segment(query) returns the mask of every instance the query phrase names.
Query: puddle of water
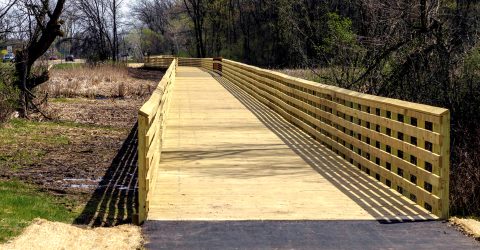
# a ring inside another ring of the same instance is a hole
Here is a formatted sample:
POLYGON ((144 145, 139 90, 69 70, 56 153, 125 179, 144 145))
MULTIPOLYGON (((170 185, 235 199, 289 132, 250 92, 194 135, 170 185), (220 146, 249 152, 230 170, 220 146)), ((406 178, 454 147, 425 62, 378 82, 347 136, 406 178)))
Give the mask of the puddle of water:
POLYGON ((81 188, 88 189, 97 187, 99 183, 104 179, 102 178, 95 179, 81 178, 64 178, 63 181, 59 181, 62 182, 66 182, 65 186, 68 188, 81 188))
POLYGON ((95 187, 95 185, 81 184, 72 184, 68 186, 71 188, 91 188, 95 187))
MULTIPOLYGON (((66 183, 66 187, 71 188, 97 188, 110 186, 110 184, 104 185, 98 185, 103 179, 104 178, 100 178, 95 180, 90 179, 74 178, 66 178, 62 181, 69 182, 71 183, 67 184, 66 183)), ((130 188, 129 186, 121 185, 115 185, 114 188, 118 190, 134 190, 138 188, 134 186, 130 188)))
POLYGON ((135 190, 136 187, 130 188, 128 186, 120 185, 115 185, 115 188, 119 190, 135 190))
POLYGON ((95 99, 98 100, 105 100, 109 98, 103 95, 95 95, 95 99))
POLYGON ((112 96, 108 97, 110 96, 100 95, 95 95, 95 99, 98 100, 104 100, 115 99, 119 99, 121 100, 126 99, 124 97, 120 96, 112 96))
POLYGON ((103 180, 102 178, 94 179, 96 180, 91 179, 79 178, 64 178, 63 181, 81 182, 99 182, 103 180))

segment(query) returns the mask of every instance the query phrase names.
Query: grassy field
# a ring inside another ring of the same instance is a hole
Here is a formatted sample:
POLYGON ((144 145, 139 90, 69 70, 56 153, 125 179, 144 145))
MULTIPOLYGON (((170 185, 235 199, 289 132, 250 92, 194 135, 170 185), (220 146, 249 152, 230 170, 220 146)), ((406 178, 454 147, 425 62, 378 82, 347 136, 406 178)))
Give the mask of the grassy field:
POLYGON ((76 149, 74 140, 79 140, 89 133, 111 133, 121 135, 123 130, 107 126, 77 123, 70 121, 37 121, 15 118, 0 126, 0 171, 1 175, 10 177, 6 179, 0 178, 0 243, 5 241, 21 233, 22 229, 30 224, 33 219, 38 217, 52 221, 66 222, 71 223, 80 213, 83 208, 81 198, 70 195, 57 195, 48 188, 60 189, 59 182, 62 178, 61 172, 69 172, 61 167, 69 167, 65 162, 57 163, 53 161, 70 148, 76 149), (58 176, 54 181, 46 182, 42 178, 54 178, 58 176))
POLYGON ((129 186, 130 181, 135 184, 134 166, 128 161, 135 151, 122 150, 123 145, 135 127, 138 110, 155 88, 164 72, 130 69, 121 66, 103 65, 92 67, 69 63, 56 65, 50 72, 50 80, 34 90, 37 95, 39 104, 48 94, 48 99, 39 106, 51 120, 45 118, 39 114, 30 114, 29 119, 11 118, 0 124, 0 243, 7 241, 18 235, 36 218, 82 225, 109 226, 131 223, 134 210, 135 192, 129 186), (114 175, 121 170, 124 175, 114 175))
POLYGON ((308 69, 281 69, 275 70, 275 71, 291 76, 304 79, 321 83, 325 83, 325 81, 324 77, 328 77, 328 73, 329 73, 328 69, 324 68, 318 68, 314 70, 308 69))
MULTIPOLYGON (((92 148, 96 148, 98 153, 106 155, 110 158, 115 153, 115 148, 108 150, 112 145, 99 146, 100 142, 92 141, 92 136, 98 137, 98 141, 113 140, 109 137, 119 138, 113 141, 121 141, 125 129, 104 125, 79 123, 71 121, 37 121, 15 118, 0 126, 0 197, 0 244, 20 234, 25 227, 29 225, 34 218, 42 218, 47 220, 71 223, 82 213, 83 207, 90 194, 85 190, 72 191, 63 180, 71 175, 74 178, 84 178, 89 175, 103 175, 104 170, 98 163, 87 164, 81 160, 85 157, 102 158, 98 156, 87 156, 92 148), (97 165, 99 169, 94 171, 89 170, 93 164, 97 165), (81 145, 87 145, 87 149, 81 148, 81 145), (93 146, 87 143, 93 142, 93 146)), ((107 167, 110 159, 103 159, 107 167)))
POLYGON ((0 126, 0 141, 2 141, 2 147, 0 147, 0 171, 17 171, 25 167, 31 166, 35 163, 39 163, 51 148, 59 148, 67 146, 72 143, 72 140, 80 138, 78 131, 103 131, 120 132, 123 130, 114 128, 110 126, 78 123, 69 121, 44 121, 42 122, 15 118, 0 126))
POLYGON ((34 218, 41 218, 53 221, 57 221, 71 223, 78 214, 78 212, 68 210, 63 204, 67 201, 41 192, 31 186, 14 180, 8 181, 0 181, 0 244, 20 234, 24 227, 28 226, 34 218))
POLYGON ((20 170, 22 167, 31 165, 35 161, 45 156, 45 146, 57 146, 69 144, 70 140, 65 135, 49 133, 48 131, 55 127, 61 126, 61 123, 49 122, 38 122, 21 119, 12 119, 7 123, 0 127, 0 139, 3 145, 0 148, 0 171, 20 170), (20 141, 22 143, 18 145, 20 141))
POLYGON ((80 68, 85 67, 85 64, 83 63, 61 63, 53 65, 52 69, 76 69, 80 68))
POLYGON ((40 95, 48 94, 50 98, 73 98, 77 97, 90 98, 143 98, 149 95, 155 87, 159 75, 164 73, 157 73, 150 78, 149 72, 138 69, 129 69, 125 66, 119 65, 102 64, 94 67, 78 63, 55 64, 50 73, 50 80, 36 88, 36 93, 40 95))

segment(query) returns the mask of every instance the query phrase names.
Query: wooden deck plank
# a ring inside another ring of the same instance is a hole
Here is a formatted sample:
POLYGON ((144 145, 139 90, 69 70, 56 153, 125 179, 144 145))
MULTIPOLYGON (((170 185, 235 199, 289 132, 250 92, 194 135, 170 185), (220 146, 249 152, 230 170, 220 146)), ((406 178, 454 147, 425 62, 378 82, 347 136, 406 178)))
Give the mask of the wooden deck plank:
POLYGON ((370 220, 431 219, 436 217, 360 171, 269 109, 231 83, 195 67, 179 67, 172 99, 156 186, 150 205, 149 220, 370 220))

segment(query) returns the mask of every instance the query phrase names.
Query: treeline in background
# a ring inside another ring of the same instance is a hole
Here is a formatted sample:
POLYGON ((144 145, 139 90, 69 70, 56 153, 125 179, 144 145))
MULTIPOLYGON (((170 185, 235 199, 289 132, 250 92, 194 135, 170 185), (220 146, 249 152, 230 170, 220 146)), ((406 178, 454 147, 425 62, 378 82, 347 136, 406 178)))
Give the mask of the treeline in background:
POLYGON ((480 2, 473 0, 441 1, 437 0, 347 0, 343 1, 325 0, 194 0, 173 1, 143 0, 134 6, 134 13, 143 24, 142 35, 151 38, 148 50, 151 54, 174 54, 184 56, 206 57, 219 56, 259 66, 279 69, 297 76, 362 92, 448 108, 451 112, 451 214, 480 216, 480 2))
MULTIPOLYGON (((448 108, 451 112, 451 214, 480 216, 480 92, 480 1, 476 0, 248 0, 139 0, 128 3, 118 0, 72 0, 65 2, 61 25, 62 37, 56 39, 52 46, 57 52, 70 53, 94 63, 105 61, 117 61, 122 57, 141 60, 145 55, 163 54, 194 57, 212 57, 220 56, 250 64, 282 71, 292 75, 361 92, 448 108)), ((29 10, 30 2, 49 2, 46 0, 17 0, 17 9, 4 16, 0 7, 0 44, 4 40, 24 41, 34 33, 28 33, 28 19, 22 18, 29 10)), ((5 93, 16 95, 15 90, 4 87, 5 93)))

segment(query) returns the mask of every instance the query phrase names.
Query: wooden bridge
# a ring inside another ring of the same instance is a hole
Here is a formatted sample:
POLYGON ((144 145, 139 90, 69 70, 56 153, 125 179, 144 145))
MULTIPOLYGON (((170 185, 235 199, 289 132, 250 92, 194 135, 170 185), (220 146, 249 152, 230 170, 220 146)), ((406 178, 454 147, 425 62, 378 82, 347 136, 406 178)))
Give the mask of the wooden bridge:
POLYGON ((158 57, 147 60, 145 67, 169 67, 152 96, 139 111, 139 220, 181 221, 214 220, 363 220, 398 221, 429 220, 448 217, 449 155, 449 112, 445 109, 364 94, 308 81, 228 60, 207 58, 201 59, 187 58, 158 57))

